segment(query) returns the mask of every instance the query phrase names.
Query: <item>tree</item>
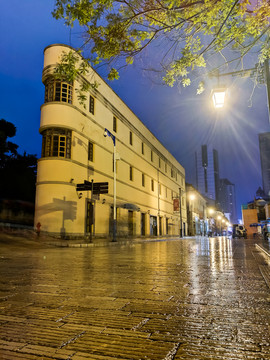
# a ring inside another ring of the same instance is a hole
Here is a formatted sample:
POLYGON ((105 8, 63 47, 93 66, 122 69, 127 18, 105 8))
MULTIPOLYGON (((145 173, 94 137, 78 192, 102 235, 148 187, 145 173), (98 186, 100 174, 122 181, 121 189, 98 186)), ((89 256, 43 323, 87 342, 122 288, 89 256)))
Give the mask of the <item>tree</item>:
POLYGON ((16 127, 11 123, 1 118, 0 123, 0 168, 4 166, 4 165, 9 153, 11 156, 15 156, 17 154, 17 150, 18 146, 15 144, 7 140, 8 137, 12 137, 15 136, 16 132, 16 127))
MULTIPOLYGON (((262 64, 270 56, 269 33, 270 5, 268 0, 145 0, 56 0, 53 16, 57 19, 64 19, 65 23, 71 27, 77 22, 84 30, 83 41, 80 51, 83 50, 84 57, 93 65, 106 62, 109 66, 108 79, 114 79, 119 77, 119 70, 123 65, 123 58, 126 64, 131 64, 136 57, 157 45, 159 52, 155 56, 155 61, 159 60, 157 66, 152 69, 161 73, 166 84, 173 86, 176 82, 186 86, 190 84, 190 75, 194 70, 206 67, 212 55, 217 53, 228 62, 225 56, 230 48, 230 62, 241 61, 249 53, 257 51, 258 64, 262 64)), ((203 88, 202 84, 199 84, 200 92, 203 88)))
POLYGON ((0 198, 7 199, 14 199, 34 202, 35 196, 35 188, 37 164, 37 159, 36 155, 30 155, 25 153, 21 155, 17 153, 18 145, 14 144, 6 139, 15 136, 16 132, 16 127, 11 123, 1 118, 0 123, 0 198))

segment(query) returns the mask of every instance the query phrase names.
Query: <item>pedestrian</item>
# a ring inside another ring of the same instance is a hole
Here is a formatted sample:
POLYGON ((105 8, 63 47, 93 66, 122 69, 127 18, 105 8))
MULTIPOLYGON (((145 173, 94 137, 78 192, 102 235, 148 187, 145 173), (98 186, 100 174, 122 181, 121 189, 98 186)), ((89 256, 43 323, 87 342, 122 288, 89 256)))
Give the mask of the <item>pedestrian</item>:
POLYGON ((39 221, 36 226, 37 237, 38 236, 40 236, 41 227, 41 223, 39 221))

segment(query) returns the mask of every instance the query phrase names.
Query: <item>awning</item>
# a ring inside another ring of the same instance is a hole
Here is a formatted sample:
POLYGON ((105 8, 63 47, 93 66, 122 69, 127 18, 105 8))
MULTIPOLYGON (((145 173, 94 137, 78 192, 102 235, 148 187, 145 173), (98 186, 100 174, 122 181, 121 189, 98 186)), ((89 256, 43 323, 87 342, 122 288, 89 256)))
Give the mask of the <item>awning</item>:
POLYGON ((130 203, 127 203, 123 204, 119 207, 123 207, 122 208, 134 211, 140 211, 140 209, 137 205, 130 203))

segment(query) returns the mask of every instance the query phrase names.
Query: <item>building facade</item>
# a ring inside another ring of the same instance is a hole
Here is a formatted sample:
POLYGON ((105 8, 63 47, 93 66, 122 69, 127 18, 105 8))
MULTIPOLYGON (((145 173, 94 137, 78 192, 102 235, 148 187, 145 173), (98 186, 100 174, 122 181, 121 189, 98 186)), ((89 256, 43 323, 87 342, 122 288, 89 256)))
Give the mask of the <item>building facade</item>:
POLYGON ((209 145, 202 145, 199 150, 195 153, 196 169, 196 185, 199 192, 203 195, 213 200, 218 201, 219 177, 219 169, 218 152, 209 145))
POLYGON ((231 223, 237 223, 236 203, 235 192, 235 184, 231 183, 228 179, 224 178, 219 180, 219 201, 220 207, 223 213, 229 214, 229 219, 231 223))
POLYGON ((191 236, 201 235, 204 236, 208 233, 207 210, 207 199, 203 196, 190 184, 186 183, 187 214, 188 230, 188 235, 191 236))
POLYGON ((180 226, 179 212, 174 212, 173 201, 181 192, 181 209, 182 229, 187 221, 185 195, 185 170, 179 163, 96 72, 90 68, 88 74, 70 83, 64 80, 58 80, 53 76, 55 67, 64 52, 74 51, 70 47, 58 44, 49 46, 44 50, 44 66, 42 80, 45 86, 45 101, 41 108, 40 134, 42 135, 42 154, 38 162, 35 215, 35 225, 40 221, 42 232, 65 238, 82 237, 112 238, 114 211, 116 207, 117 237, 160 236, 179 236, 180 226), (85 182, 108 183, 108 193, 95 194, 90 191, 80 191, 77 185, 85 182), (91 88, 86 96, 86 107, 80 104, 76 90, 82 82, 98 82, 98 88, 91 88), (106 129, 111 136, 103 137, 106 129), (116 179, 114 188, 114 175, 116 179))
POLYGON ((265 132, 267 133, 263 133, 259 134, 259 142, 260 154, 261 164, 262 178, 263 188, 265 195, 269 197, 270 195, 270 132, 265 132))

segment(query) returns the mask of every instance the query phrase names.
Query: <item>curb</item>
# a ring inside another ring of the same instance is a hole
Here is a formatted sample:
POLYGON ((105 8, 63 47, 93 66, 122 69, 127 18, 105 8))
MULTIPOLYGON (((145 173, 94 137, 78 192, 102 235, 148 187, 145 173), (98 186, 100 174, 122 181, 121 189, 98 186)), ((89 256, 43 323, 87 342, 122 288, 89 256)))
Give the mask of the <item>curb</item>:
POLYGON ((270 261, 270 252, 264 247, 263 246, 256 243, 255 245, 257 249, 258 248, 262 253, 263 251, 263 254, 267 256, 267 258, 268 256, 270 261))

